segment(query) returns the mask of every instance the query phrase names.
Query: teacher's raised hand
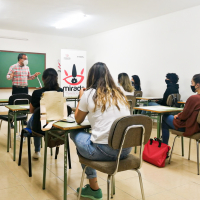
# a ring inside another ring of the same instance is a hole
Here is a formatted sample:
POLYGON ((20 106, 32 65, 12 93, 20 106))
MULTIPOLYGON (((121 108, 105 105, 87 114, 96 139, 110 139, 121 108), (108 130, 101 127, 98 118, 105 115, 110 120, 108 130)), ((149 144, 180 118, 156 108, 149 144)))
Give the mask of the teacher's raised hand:
POLYGON ((33 75, 37 76, 41 74, 40 72, 37 72, 33 75))

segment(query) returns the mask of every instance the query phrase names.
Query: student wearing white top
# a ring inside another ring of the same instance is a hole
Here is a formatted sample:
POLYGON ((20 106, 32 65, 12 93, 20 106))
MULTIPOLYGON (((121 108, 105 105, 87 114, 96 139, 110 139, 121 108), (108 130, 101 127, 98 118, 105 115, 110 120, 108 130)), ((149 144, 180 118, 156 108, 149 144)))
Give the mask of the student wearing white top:
MULTIPOLYGON (((109 131, 114 120, 120 117, 130 115, 129 105, 125 96, 122 92, 116 85, 106 65, 103 63, 98 62, 91 67, 88 74, 87 85, 87 89, 81 89, 79 94, 81 99, 77 106, 75 113, 75 118, 78 123, 82 123, 87 115, 92 128, 92 134, 82 131, 78 130, 70 134, 71 139, 73 140, 76 146, 78 154, 86 158, 91 160, 102 161, 116 161, 119 150, 115 150, 109 147, 108 142, 109 131)), ((96 170, 95 170, 87 166, 86 171, 87 177, 89 180, 89 185, 87 185, 82 189, 81 196, 89 198, 94 200, 97 199, 99 200, 102 199, 102 192, 98 185, 97 181, 97 177, 96 170)), ((131 148, 123 149, 122 154, 120 159, 125 159, 131 150, 131 148)), ((77 192, 80 191, 78 187, 77 192)))
POLYGON ((124 94, 125 95, 134 95, 134 89, 135 91, 134 87, 133 87, 128 75, 125 73, 120 73, 118 76, 118 81, 119 87, 124 94))

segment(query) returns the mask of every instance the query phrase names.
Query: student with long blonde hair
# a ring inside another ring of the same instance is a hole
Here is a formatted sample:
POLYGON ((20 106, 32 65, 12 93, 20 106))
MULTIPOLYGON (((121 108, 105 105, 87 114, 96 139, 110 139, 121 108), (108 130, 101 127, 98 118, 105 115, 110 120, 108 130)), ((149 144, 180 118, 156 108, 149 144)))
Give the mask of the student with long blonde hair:
POLYGON ((133 87, 128 75, 125 73, 120 73, 118 76, 118 81, 119 87, 125 95, 134 95, 134 91, 135 91, 134 87, 133 87))
MULTIPOLYGON (((125 96, 121 90, 117 87, 107 67, 104 63, 98 62, 93 65, 90 69, 88 75, 87 81, 87 85, 86 89, 81 89, 80 94, 80 100, 77 106, 75 113, 75 118, 77 123, 82 123, 87 115, 92 128, 92 133, 88 133, 83 131, 78 130, 70 134, 71 139, 73 140, 76 146, 78 154, 86 158, 91 160, 102 161, 116 161, 119 150, 115 150, 109 147, 108 142, 108 138, 110 129, 113 122, 118 118, 124 116, 130 115, 129 105, 125 96)), ((85 172, 89 180, 89 184, 82 189, 81 196, 89 198, 94 200, 97 199, 99 200, 102 199, 102 192, 98 185, 97 178, 96 170, 89 167, 87 167, 85 172)), ((123 149, 120 160, 127 157, 131 150, 131 148, 123 149)), ((80 191, 78 187, 77 192, 80 191)))

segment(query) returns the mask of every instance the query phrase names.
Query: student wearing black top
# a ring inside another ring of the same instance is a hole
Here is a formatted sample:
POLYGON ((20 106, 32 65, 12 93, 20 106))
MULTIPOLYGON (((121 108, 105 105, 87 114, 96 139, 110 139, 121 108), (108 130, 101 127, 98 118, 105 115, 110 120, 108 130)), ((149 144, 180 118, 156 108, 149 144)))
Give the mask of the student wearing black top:
MULTIPOLYGON (((157 106, 161 105, 163 106, 167 106, 166 102, 169 95, 172 94, 179 94, 179 85, 177 83, 179 79, 178 75, 175 73, 168 73, 166 76, 166 77, 165 81, 167 85, 167 89, 166 89, 164 94, 163 95, 163 99, 159 100, 155 102, 149 102, 148 106, 157 106)), ((142 114, 145 114, 146 112, 147 111, 142 111, 142 114)), ((145 103, 144 106, 147 106, 145 103)))
MULTIPOLYGON (((63 92, 62 88, 60 88, 58 82, 57 83, 58 77, 58 75, 55 69, 51 68, 49 68, 44 71, 42 76, 42 80, 44 84, 44 87, 40 89, 34 91, 32 95, 32 99, 30 105, 30 112, 33 113, 36 108, 40 107, 40 100, 43 92, 50 91, 54 91, 63 92)), ((38 158, 41 156, 40 151, 40 146, 41 138, 39 137, 34 137, 35 153, 33 154, 33 158, 38 158)), ((28 123, 27 128, 32 128, 33 114, 28 123)), ((71 109, 72 108, 68 107, 68 114, 71 113, 71 109)))
POLYGON ((141 88, 140 79, 138 75, 133 75, 131 80, 132 84, 133 87, 134 85, 135 91, 141 91, 141 88))
POLYGON ((167 87, 163 96, 163 99, 156 102, 157 103, 164 106, 167 106, 167 104, 166 104, 168 96, 172 94, 179 94, 179 84, 177 84, 177 83, 179 79, 178 75, 175 73, 168 73, 166 76, 165 83, 166 81, 167 87))

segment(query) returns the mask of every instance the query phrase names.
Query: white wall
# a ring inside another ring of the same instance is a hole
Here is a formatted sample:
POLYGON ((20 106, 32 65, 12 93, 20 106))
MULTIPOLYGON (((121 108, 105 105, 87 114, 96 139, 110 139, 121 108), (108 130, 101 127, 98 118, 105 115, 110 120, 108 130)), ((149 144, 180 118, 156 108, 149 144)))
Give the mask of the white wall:
POLYGON ((84 38, 83 41, 83 47, 87 52, 87 65, 89 69, 95 62, 100 61, 106 63, 116 81, 118 73, 125 72, 131 75, 136 74, 140 76, 142 84, 143 96, 162 96, 166 88, 165 79, 165 74, 171 72, 179 74, 180 94, 182 95, 182 99, 185 100, 192 94, 190 87, 190 82, 193 75, 200 72, 200 6, 198 6, 149 20, 110 31, 84 38))
MULTIPOLYGON (((46 53, 46 67, 49 68, 53 68, 57 69, 58 64, 57 63, 60 58, 60 55, 61 49, 80 49, 80 39, 71 38, 67 37, 62 37, 45 35, 30 33, 14 31, 2 30, 0 28, 0 36, 4 36, 18 38, 27 38, 28 40, 29 41, 18 40, 8 39, 4 39, 0 38, 0 50, 15 51, 25 52, 29 52, 46 53)), ((0 99, 4 98, 8 98, 11 94, 11 89, 0 89, 0 99)), ((6 111, 5 107, 0 107, 0 112, 2 111, 6 111)), ((30 89, 29 94, 30 92, 31 95, 33 90, 30 89)), ((32 74, 34 71, 31 70, 32 74)), ((17 62, 17 57, 16 59, 16 64, 17 62)), ((11 85, 12 87, 12 82, 11 85)))

